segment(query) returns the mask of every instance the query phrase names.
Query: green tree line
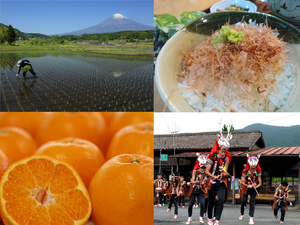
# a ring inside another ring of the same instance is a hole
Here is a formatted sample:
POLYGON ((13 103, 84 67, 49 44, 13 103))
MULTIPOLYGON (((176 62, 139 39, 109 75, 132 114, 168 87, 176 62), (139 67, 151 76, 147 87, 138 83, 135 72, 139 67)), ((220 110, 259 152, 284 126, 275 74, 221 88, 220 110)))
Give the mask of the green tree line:
POLYGON ((11 45, 11 44, 15 42, 18 36, 18 31, 14 30, 12 26, 10 24, 8 27, 2 24, 1 23, 0 30, 0 42, 1 44, 6 42, 11 45))
MULTIPOLYGON (((13 28, 16 34, 16 40, 18 37, 22 37, 20 38, 24 40, 27 38, 49 38, 49 36, 47 35, 42 34, 38 33, 26 33, 22 32, 19 30, 15 28, 13 28)), ((5 30, 5 29, 7 30, 9 26, 6 25, 2 23, 0 23, 0 25, 1 29, 5 30)), ((3 41, 0 42, 2 43, 5 41, 1 42, 3 41)), ((2 41, 2 38, 1 39, 2 41)))
POLYGON ((6 43, 11 44, 15 42, 20 36, 22 40, 29 38, 36 38, 36 39, 28 41, 28 44, 33 45, 56 44, 64 44, 65 40, 72 41, 75 43, 78 41, 91 40, 97 40, 102 42, 106 42, 114 40, 124 40, 129 42, 133 42, 137 40, 143 40, 147 39, 151 42, 154 36, 154 30, 142 31, 124 31, 112 33, 92 34, 84 34, 79 36, 71 35, 65 35, 58 38, 58 35, 54 35, 51 37, 43 34, 35 33, 25 33, 21 32, 17 29, 14 29, 11 25, 7 26, 1 23, 0 24, 0 44, 6 43))
POLYGON ((147 31, 124 31, 112 33, 92 34, 84 34, 79 36, 71 35, 67 35, 61 36, 62 39, 69 40, 75 40, 79 41, 88 40, 94 40, 107 41, 123 39, 126 40, 133 40, 137 39, 142 40, 148 39, 149 40, 153 39, 154 35, 154 31, 153 30, 149 30, 147 31), (101 40, 104 36, 105 38, 101 40))

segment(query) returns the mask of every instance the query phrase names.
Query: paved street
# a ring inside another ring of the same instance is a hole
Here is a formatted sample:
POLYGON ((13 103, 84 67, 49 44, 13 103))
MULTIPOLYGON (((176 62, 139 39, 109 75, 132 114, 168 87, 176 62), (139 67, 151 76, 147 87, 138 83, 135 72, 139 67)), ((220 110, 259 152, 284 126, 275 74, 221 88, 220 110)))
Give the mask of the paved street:
MULTIPOLYGON (((154 207, 154 224, 157 225, 185 224, 188 218, 187 211, 187 203, 185 208, 179 208, 178 219, 173 219, 174 211, 174 205, 170 213, 166 212, 168 206, 158 207, 154 207)), ((247 225, 249 221, 248 217, 249 207, 245 208, 245 215, 243 221, 239 221, 238 218, 240 214, 240 205, 233 206, 229 204, 225 204, 220 223, 220 225, 247 225)), ((277 221, 274 217, 271 206, 258 204, 255 208, 254 220, 256 225, 260 224, 263 225, 279 225, 280 220, 280 210, 277 221)), ((300 225, 300 211, 295 207, 289 207, 285 217, 285 225, 300 225)), ((199 224, 198 220, 200 213, 200 209, 193 209, 193 220, 192 224, 199 224)), ((207 224, 207 218, 208 217, 204 218, 205 225, 207 224)))

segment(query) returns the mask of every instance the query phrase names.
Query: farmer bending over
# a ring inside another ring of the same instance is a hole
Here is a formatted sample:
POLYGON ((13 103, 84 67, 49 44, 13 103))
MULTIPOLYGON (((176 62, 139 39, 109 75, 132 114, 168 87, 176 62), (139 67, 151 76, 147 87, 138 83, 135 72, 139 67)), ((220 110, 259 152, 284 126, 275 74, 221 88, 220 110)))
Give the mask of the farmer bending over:
POLYGON ((36 78, 37 78, 36 73, 35 73, 31 64, 29 60, 23 59, 25 60, 19 60, 17 64, 18 68, 18 71, 16 76, 17 78, 20 72, 22 66, 23 68, 23 76, 25 79, 26 73, 29 70, 35 77, 36 78))

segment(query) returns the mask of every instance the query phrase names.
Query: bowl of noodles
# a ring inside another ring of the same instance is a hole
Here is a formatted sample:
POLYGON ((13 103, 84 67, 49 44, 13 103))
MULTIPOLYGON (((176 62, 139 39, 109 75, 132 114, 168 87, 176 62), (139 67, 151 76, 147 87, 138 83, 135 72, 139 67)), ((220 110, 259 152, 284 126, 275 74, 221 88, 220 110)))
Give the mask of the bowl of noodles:
POLYGON ((159 93, 168 108, 174 112, 300 112, 300 30, 279 18, 266 14, 254 12, 231 12, 218 12, 205 15, 193 21, 179 31, 165 44, 157 58, 155 70, 155 81, 159 93))

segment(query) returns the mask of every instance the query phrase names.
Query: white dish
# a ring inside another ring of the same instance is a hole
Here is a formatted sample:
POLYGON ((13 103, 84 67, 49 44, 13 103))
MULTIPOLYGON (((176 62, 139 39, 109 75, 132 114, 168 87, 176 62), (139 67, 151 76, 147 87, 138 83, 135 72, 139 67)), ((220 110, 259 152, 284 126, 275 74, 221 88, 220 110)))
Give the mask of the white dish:
POLYGON ((210 8, 210 12, 213 13, 213 12, 217 12, 217 9, 223 10, 231 5, 237 5, 245 8, 249 8, 250 9, 246 12, 256 12, 257 10, 257 6, 253 3, 248 1, 238 0, 224 0, 226 1, 221 1, 216 3, 210 8))

